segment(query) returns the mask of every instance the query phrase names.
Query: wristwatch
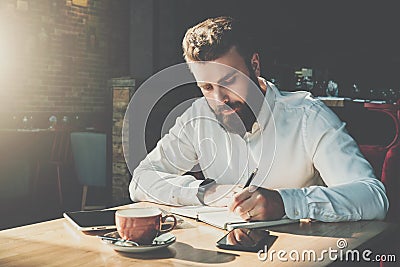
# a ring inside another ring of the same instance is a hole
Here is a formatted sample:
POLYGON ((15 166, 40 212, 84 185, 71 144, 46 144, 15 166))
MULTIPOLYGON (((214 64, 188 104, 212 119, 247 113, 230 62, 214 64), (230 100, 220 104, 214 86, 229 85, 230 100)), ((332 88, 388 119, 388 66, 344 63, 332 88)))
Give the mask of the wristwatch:
POLYGON ((204 205, 207 205, 204 202, 204 197, 205 193, 207 190, 208 189, 215 184, 216 184, 216 181, 212 179, 206 178, 199 186, 198 191, 196 196, 197 196, 200 202, 204 205))

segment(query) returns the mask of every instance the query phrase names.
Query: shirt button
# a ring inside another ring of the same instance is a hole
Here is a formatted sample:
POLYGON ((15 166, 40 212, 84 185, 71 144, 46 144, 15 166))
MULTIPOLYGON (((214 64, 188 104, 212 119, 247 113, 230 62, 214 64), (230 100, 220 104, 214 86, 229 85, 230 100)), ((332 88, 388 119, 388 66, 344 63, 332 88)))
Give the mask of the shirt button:
POLYGON ((299 212, 297 210, 293 213, 297 216, 299 215, 299 212))

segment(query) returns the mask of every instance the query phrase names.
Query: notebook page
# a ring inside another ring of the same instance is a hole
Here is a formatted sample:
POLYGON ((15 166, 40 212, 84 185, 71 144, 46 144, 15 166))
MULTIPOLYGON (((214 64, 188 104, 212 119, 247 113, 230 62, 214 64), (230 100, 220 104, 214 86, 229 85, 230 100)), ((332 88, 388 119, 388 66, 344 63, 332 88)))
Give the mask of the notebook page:
POLYGON ((187 206, 183 207, 175 207, 170 209, 170 212, 179 215, 195 219, 199 219, 199 215, 202 214, 206 213, 223 212, 228 212, 228 208, 226 207, 220 207, 200 206, 187 206))
POLYGON ((222 229, 226 229, 227 225, 230 223, 236 223, 243 222, 243 223, 247 222, 238 215, 234 213, 230 212, 226 209, 225 211, 222 211, 210 213, 203 213, 199 214, 198 219, 201 221, 211 225, 222 229))

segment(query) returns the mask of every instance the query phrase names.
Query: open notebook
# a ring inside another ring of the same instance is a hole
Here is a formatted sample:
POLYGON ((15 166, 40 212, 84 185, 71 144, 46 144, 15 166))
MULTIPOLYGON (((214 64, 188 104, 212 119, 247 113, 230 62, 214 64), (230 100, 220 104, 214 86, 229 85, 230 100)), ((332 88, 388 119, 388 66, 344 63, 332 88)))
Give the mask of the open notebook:
POLYGON ((219 228, 227 230, 231 230, 237 228, 261 228, 266 227, 286 224, 298 222, 299 220, 284 219, 267 221, 261 221, 247 222, 237 215, 233 213, 229 212, 228 208, 224 207, 195 206, 189 206, 185 207, 177 207, 171 208, 170 212, 179 215, 196 219, 203 222, 219 228))

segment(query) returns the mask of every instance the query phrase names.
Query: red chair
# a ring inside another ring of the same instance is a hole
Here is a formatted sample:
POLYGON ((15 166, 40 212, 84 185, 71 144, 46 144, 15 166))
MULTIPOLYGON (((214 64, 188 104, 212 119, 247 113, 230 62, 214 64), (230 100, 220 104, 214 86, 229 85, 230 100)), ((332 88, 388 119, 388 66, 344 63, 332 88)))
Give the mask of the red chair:
POLYGON ((388 221, 400 222, 400 201, 398 196, 400 192, 400 140, 399 136, 400 120, 400 100, 398 100, 397 104, 393 105, 385 104, 383 105, 366 103, 365 106, 368 110, 383 112, 390 116, 394 121, 396 133, 391 143, 386 146, 374 145, 360 145, 360 149, 364 156, 371 164, 375 171, 376 176, 384 183, 389 201, 389 210, 386 219, 388 221))
POLYGON ((387 192, 388 197, 390 202, 389 203, 389 209, 387 217, 387 220, 390 221, 400 222, 400 201, 398 196, 400 192, 400 142, 394 146, 390 148, 386 155, 383 167, 382 173, 381 180, 385 185, 387 192))

